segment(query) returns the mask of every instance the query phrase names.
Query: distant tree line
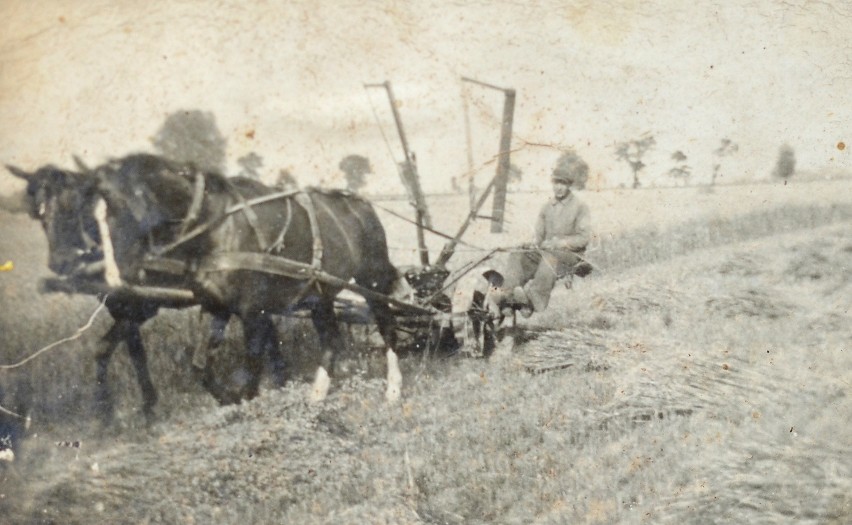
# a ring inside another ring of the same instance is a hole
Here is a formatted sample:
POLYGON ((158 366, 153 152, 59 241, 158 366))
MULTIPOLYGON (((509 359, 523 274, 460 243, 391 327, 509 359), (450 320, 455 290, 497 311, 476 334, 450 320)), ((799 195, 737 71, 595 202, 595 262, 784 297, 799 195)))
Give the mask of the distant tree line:
MULTIPOLYGON (((168 115, 151 141, 156 152, 165 157, 176 161, 192 163, 201 169, 225 174, 227 141, 217 127, 215 117, 212 112, 194 109, 176 111, 168 115)), ((614 145, 614 157, 627 164, 632 174, 632 188, 642 187, 642 175, 645 169, 647 154, 658 146, 653 133, 647 132, 635 138, 618 142, 614 145)), ((368 157, 350 153, 337 164, 344 177, 347 189, 358 192, 367 184, 369 175, 374 174, 368 157)), ((773 178, 787 181, 794 175, 796 164, 795 150, 788 144, 783 144, 779 149, 775 165, 771 173, 773 178)), ((722 167, 724 159, 739 152, 739 145, 728 137, 721 139, 719 145, 712 152, 714 160, 709 186, 714 186, 723 175, 722 167)), ((667 172, 668 176, 678 184, 688 185, 693 175, 693 168, 688 162, 688 156, 681 150, 675 150, 669 158, 674 164, 667 172)), ((237 175, 259 180, 264 163, 262 157, 253 151, 236 160, 240 170, 237 175)), ((562 153, 557 161, 557 166, 576 168, 586 166, 578 172, 584 174, 574 183, 577 188, 585 187, 588 176, 588 167, 576 151, 569 150, 562 153)), ((275 185, 281 187, 297 187, 296 180, 289 171, 281 170, 275 185)), ((509 183, 515 185, 522 181, 523 172, 513 163, 509 169, 509 183)), ((453 192, 464 192, 459 181, 454 178, 450 181, 453 192)))
MULTIPOLYGON (((614 147, 614 155, 616 159, 627 163, 633 175, 632 187, 637 188, 641 186, 640 176, 646 165, 644 159, 646 154, 656 146, 656 140, 651 133, 646 133, 637 138, 616 143, 614 147)), ((739 151, 739 145, 729 138, 722 138, 718 146, 712 152, 714 159, 709 187, 715 186, 717 182, 723 175, 722 168, 724 159, 735 154, 739 151)), ((772 173, 773 178, 787 180, 794 174, 796 163, 795 150, 788 144, 783 144, 779 150, 777 161, 772 173)), ((687 163, 688 157, 682 150, 676 150, 669 158, 676 164, 666 172, 675 181, 687 186, 693 174, 693 168, 687 163)))

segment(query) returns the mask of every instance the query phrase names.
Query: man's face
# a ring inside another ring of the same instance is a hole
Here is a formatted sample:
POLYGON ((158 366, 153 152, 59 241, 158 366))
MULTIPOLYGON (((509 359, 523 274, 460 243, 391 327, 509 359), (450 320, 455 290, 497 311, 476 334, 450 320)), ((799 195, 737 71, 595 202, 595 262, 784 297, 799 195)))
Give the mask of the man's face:
POLYGON ((570 184, 564 181, 558 180, 552 180, 554 194, 555 198, 559 200, 563 199, 569 195, 570 191, 570 184))

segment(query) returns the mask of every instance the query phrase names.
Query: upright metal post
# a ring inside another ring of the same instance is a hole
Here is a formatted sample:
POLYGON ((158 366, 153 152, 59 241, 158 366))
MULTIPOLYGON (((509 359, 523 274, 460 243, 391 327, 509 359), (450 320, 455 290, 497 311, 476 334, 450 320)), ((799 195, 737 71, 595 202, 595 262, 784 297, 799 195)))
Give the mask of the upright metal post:
POLYGON ((425 266, 429 266, 429 255, 425 243, 424 227, 432 228, 431 219, 420 184, 416 162, 413 155, 410 151, 400 115, 397 106, 390 81, 386 81, 380 84, 365 84, 365 87, 383 87, 387 93, 405 158, 402 176, 403 180, 409 191, 409 196, 415 209, 418 245, 421 264, 425 266))
POLYGON ((516 93, 513 89, 504 90, 505 96, 501 129, 500 148, 494 192, 491 229, 491 233, 499 233, 503 231, 503 227, 510 161, 510 157, 514 109, 516 93))
POLYGON ((505 206, 509 172, 513 119, 516 91, 510 88, 504 88, 463 76, 462 81, 479 85, 491 89, 501 91, 505 94, 501 131, 500 146, 497 169, 494 184, 494 193, 492 214, 491 233, 497 233, 502 232, 505 212, 505 206))

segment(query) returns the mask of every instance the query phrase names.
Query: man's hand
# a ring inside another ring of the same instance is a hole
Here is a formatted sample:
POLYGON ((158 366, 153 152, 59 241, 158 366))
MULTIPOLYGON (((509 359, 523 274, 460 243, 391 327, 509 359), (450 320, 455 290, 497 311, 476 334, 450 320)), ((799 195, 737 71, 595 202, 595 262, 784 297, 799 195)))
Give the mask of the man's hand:
POLYGON ((549 238, 541 243, 540 248, 544 250, 553 250, 558 248, 558 242, 549 238))

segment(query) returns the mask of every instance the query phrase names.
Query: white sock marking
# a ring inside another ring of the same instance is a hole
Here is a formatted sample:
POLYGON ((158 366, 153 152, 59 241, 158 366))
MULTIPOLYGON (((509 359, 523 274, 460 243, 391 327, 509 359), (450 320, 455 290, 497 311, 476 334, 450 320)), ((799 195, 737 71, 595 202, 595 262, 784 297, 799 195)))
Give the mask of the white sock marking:
POLYGON ((317 371, 316 377, 312 386, 311 397, 311 402, 319 402, 324 400, 327 396, 330 385, 330 377, 324 367, 320 366, 317 371))
POLYGON ((118 267, 115 258, 114 250, 107 221, 107 207, 106 203, 103 199, 99 199, 94 208, 94 212, 101 238, 105 264, 104 277, 107 284, 111 287, 118 287, 122 284, 118 267))
POLYGON ((398 362, 398 357, 393 350, 389 348, 387 352, 387 370, 388 368, 386 399, 389 404, 393 404, 399 401, 401 395, 402 377, 398 362))

